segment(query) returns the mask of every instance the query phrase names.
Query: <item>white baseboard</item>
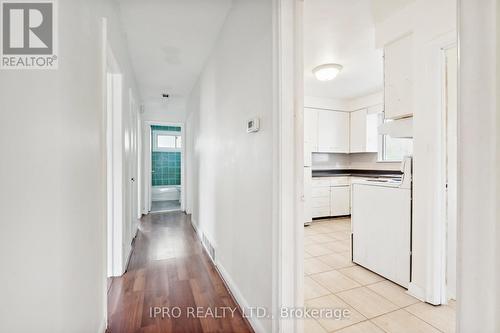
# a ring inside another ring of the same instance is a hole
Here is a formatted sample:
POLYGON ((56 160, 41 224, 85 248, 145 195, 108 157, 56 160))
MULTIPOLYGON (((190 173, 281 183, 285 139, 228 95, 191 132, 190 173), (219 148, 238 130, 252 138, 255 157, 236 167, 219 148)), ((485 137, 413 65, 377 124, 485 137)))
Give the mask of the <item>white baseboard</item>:
POLYGON ((408 288, 408 289, 407 293, 423 302, 425 302, 425 293, 423 289, 412 282, 410 282, 408 288))
MULTIPOLYGON (((248 313, 250 308, 249 304, 243 296, 239 289, 234 282, 229 274, 221 264, 217 261, 216 267, 220 274, 226 285, 229 289, 235 300, 244 312, 248 313)), ((266 332, 262 324, 260 319, 251 316, 246 318, 256 333, 262 333, 266 332)))
MULTIPOLYGON (((215 266, 221 277, 224 281, 230 292, 233 296, 238 306, 244 311, 249 312, 247 311, 250 307, 248 303, 241 293, 239 289, 234 282, 229 274, 221 264, 216 259, 215 263, 208 254, 208 256, 215 266)), ((264 333, 265 330, 262 324, 257 318, 253 317, 246 318, 256 333, 264 333)), ((197 224, 195 220, 191 217, 191 223, 199 240, 203 243, 202 238, 203 240, 202 232, 197 228, 197 224)), ((204 245, 202 245, 206 252, 208 252, 204 245)))
POLYGON ((107 322, 106 317, 101 323, 98 330, 98 333, 106 333, 107 326, 107 322))

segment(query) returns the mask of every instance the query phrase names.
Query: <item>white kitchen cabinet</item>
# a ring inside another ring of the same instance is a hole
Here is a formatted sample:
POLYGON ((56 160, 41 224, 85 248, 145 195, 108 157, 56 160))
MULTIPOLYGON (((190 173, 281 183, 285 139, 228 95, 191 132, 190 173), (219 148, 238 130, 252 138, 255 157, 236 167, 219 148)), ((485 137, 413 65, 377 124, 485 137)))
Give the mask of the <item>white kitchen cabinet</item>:
POLYGON ((332 111, 318 110, 318 152, 333 153, 349 153, 349 113, 345 112, 332 111))
POLYGON ((355 111, 350 113, 350 152, 353 153, 366 152, 366 143, 367 121, 366 123, 367 116, 367 112, 366 108, 361 110, 355 111))
POLYGON ((413 115, 413 40, 412 33, 389 44, 384 47, 384 70, 385 110, 385 118, 390 119, 397 119, 413 115))
POLYGON ((350 186, 349 185, 345 186, 334 186, 330 188, 330 204, 331 216, 337 216, 350 215, 350 186))
POLYGON ((378 132, 380 108, 370 108, 356 111, 350 113, 350 152, 353 153, 378 152, 378 132))
POLYGON ((326 177, 324 178, 313 178, 312 182, 311 201, 312 217, 316 218, 334 216, 350 215, 350 177, 326 177))

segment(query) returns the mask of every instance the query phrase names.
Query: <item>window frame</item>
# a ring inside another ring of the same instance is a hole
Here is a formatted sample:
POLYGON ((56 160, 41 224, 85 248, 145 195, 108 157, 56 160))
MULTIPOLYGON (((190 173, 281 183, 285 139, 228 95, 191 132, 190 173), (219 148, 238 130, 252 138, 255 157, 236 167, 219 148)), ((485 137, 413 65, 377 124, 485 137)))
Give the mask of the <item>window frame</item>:
MULTIPOLYGON (((379 134, 379 147, 377 157, 377 162, 380 163, 399 163, 403 161, 403 157, 400 159, 388 160, 390 159, 385 159, 386 153, 386 141, 387 135, 385 134, 379 134)), ((381 115, 379 125, 386 123, 388 119, 385 119, 385 113, 381 113, 381 115)))
POLYGON ((152 143, 152 151, 155 152, 182 152, 182 134, 181 132, 173 131, 154 131, 152 137, 153 142, 152 143), (176 147, 179 139, 180 139, 180 147, 170 148, 168 148, 158 147, 158 136, 172 136, 176 137, 176 147))

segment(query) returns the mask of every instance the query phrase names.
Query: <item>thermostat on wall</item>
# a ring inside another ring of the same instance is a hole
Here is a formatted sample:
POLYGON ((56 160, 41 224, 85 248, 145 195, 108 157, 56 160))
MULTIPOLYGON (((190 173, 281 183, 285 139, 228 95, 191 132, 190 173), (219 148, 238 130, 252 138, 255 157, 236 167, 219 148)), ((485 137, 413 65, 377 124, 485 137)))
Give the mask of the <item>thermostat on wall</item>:
POLYGON ((247 121, 247 133, 251 133, 259 131, 260 127, 260 119, 256 117, 257 118, 253 118, 247 121))

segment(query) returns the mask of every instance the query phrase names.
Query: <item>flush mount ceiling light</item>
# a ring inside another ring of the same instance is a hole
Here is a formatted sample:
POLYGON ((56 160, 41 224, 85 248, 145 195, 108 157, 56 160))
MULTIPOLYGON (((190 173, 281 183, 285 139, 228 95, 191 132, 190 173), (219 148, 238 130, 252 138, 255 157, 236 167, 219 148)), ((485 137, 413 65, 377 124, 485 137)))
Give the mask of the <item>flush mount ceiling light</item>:
POLYGON ((329 81, 335 79, 342 69, 344 67, 340 65, 331 63, 333 64, 325 64, 315 67, 312 72, 319 81, 329 81))

